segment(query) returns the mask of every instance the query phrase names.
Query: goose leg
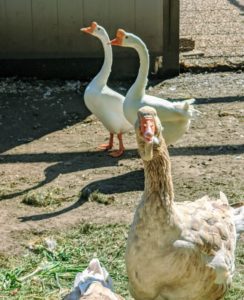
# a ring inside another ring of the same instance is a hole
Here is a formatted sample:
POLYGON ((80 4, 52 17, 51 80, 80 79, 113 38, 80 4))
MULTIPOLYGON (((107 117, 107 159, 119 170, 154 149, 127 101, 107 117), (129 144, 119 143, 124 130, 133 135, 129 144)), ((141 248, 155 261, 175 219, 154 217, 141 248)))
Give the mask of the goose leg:
POLYGON ((98 146, 98 149, 103 150, 107 150, 112 149, 113 145, 113 140, 114 134, 112 133, 110 133, 109 143, 105 144, 102 144, 98 146))
POLYGON ((119 149, 117 150, 112 151, 108 154, 113 157, 117 157, 121 156, 124 152, 125 149, 123 144, 122 137, 122 133, 121 133, 117 135, 119 143, 119 149))

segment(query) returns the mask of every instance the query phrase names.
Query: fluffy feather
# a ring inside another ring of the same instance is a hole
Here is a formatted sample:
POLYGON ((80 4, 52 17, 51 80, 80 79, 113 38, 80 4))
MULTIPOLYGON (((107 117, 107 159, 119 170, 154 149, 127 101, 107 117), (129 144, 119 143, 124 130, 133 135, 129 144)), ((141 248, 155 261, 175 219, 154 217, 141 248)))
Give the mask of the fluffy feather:
POLYGON ((145 186, 142 198, 137 208, 129 234, 126 250, 126 264, 129 281, 129 286, 132 296, 137 300, 217 300, 222 299, 231 283, 234 272, 234 253, 236 245, 236 232, 234 215, 226 197, 221 191, 219 199, 212 199, 206 196, 193 202, 187 201, 178 203, 174 201, 174 194, 171 173, 171 165, 167 147, 161 132, 160 121, 155 110, 150 107, 144 107, 139 110, 136 126, 136 134, 139 152, 144 162, 145 176, 145 186), (141 125, 140 118, 155 119, 155 130, 154 135, 158 138, 158 143, 149 142, 141 125))

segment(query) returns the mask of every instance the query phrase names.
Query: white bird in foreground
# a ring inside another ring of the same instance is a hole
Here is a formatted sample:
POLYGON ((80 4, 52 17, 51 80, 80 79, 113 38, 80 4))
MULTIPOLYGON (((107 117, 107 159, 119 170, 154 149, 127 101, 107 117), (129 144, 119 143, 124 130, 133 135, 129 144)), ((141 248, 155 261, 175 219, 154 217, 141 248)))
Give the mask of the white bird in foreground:
POLYGON ((237 228, 235 224, 239 224, 239 230, 243 229, 244 220, 240 214, 240 207, 235 211, 229 204, 225 195, 221 191, 219 199, 215 200, 207 196, 195 201, 175 202, 171 172, 171 163, 167 147, 162 134, 162 126, 155 109, 147 106, 140 109, 138 113, 138 119, 136 123, 136 135, 139 153, 144 163, 145 183, 144 193, 136 211, 132 225, 129 233, 126 250, 126 265, 129 282, 129 288, 132 296, 137 300, 221 300, 225 294, 231 283, 234 272, 234 268, 237 228))
POLYGON ((104 267, 102 267, 98 259, 92 259, 89 264, 89 266, 81 273, 77 273, 74 284, 74 290, 68 295, 63 300, 124 300, 121 296, 114 293, 113 288, 112 280, 107 271, 104 267))
POLYGON ((123 143, 122 134, 129 131, 132 127, 125 117, 123 111, 124 96, 118 93, 107 86, 108 78, 110 74, 113 59, 112 54, 112 47, 108 44, 109 38, 106 30, 95 22, 92 22, 90 27, 81 28, 81 31, 88 33, 100 39, 102 43, 104 51, 104 60, 102 68, 85 89, 84 99, 85 103, 88 108, 103 124, 110 133, 109 143, 100 145, 99 148, 103 150, 112 150, 114 134, 117 134, 119 145, 119 149, 115 151, 111 151, 110 154, 113 157, 117 157, 123 154, 125 149, 123 143))
POLYGON ((134 126, 137 118, 137 113, 139 108, 146 105, 149 106, 154 107, 157 111, 158 116, 164 128, 163 134, 167 145, 174 144, 188 129, 192 118, 198 115, 200 113, 192 107, 192 105, 196 99, 191 99, 179 102, 171 102, 154 96, 146 95, 145 91, 148 79, 149 65, 149 57, 148 50, 144 42, 137 36, 131 33, 125 32, 122 28, 117 30, 116 38, 109 42, 112 45, 134 48, 138 53, 140 60, 140 68, 136 80, 129 90, 126 96, 123 107, 125 116, 130 123, 134 126))

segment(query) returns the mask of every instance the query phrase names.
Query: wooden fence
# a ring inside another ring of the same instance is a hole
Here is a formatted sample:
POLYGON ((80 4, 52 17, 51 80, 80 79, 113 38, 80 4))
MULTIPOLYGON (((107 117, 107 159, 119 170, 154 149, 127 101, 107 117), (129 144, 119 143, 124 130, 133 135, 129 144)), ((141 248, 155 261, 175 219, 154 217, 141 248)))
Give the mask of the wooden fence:
MULTIPOLYGON (((178 39, 179 41, 179 0, 154 0, 150 1, 146 0, 0 0, 0 60, 18 60, 33 59, 37 60, 48 59, 81 59, 81 62, 88 58, 101 58, 103 54, 100 42, 96 39, 81 33, 79 28, 89 25, 91 21, 96 21, 106 28, 111 38, 114 37, 117 28, 123 28, 140 36, 146 43, 153 58, 157 56, 163 56, 163 67, 160 72, 163 73, 171 71, 178 72, 179 64, 178 39)), ((136 56, 134 53, 124 49, 114 49, 115 57, 121 57, 123 58, 136 56)))

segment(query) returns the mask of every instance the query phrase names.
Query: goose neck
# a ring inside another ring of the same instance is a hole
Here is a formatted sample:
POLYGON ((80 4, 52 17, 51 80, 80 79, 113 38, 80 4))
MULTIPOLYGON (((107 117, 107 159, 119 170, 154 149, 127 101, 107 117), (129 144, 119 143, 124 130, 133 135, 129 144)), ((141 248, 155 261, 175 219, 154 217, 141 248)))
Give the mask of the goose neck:
POLYGON ((171 172, 171 164, 169 156, 167 147, 162 145, 158 147, 153 149, 153 159, 148 161, 144 161, 145 183, 144 193, 147 198, 151 199, 150 195, 154 194, 158 194, 161 202, 164 209, 169 215, 172 213, 172 209, 174 200, 173 184, 171 172))
POLYGON ((135 49, 138 53, 139 57, 140 65, 138 73, 136 80, 131 89, 133 92, 139 95, 139 94, 144 95, 148 79, 149 65, 149 55, 148 50, 145 44, 141 41, 134 46, 135 49))
POLYGON ((109 45, 106 43, 110 40, 108 38, 108 41, 102 41, 102 43, 104 51, 104 59, 103 64, 101 69, 94 79, 97 85, 102 87, 107 84, 108 78, 111 72, 113 58, 112 55, 112 49, 111 45, 109 45))

